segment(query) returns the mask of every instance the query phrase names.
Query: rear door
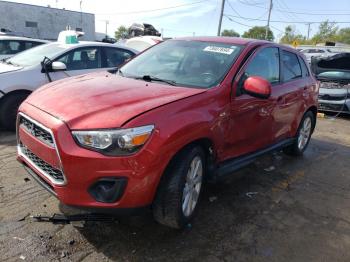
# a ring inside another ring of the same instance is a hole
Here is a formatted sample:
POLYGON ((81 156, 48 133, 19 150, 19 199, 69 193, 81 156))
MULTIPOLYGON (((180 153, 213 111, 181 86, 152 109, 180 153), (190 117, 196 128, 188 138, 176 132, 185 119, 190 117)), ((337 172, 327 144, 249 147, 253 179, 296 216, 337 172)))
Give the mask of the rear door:
POLYGON ((272 113, 276 102, 272 98, 266 99, 256 98, 242 92, 244 81, 251 76, 259 76, 264 78, 269 81, 274 88, 280 87, 280 68, 279 49, 274 46, 269 46, 258 49, 247 62, 245 66, 241 70, 237 76, 238 82, 234 81, 233 91, 234 93, 231 105, 231 111, 229 137, 228 155, 230 158, 259 150, 270 145, 272 141, 272 136, 274 121, 272 113))
POLYGON ((278 86, 273 86, 271 99, 276 100, 276 106, 273 111, 272 114, 274 121, 274 141, 279 141, 284 139, 293 135, 292 132, 297 124, 296 120, 299 116, 303 106, 303 93, 308 87, 308 82, 306 77, 303 77, 303 73, 301 65, 299 61, 298 55, 292 52, 282 49, 281 52, 281 77, 282 83, 278 86))

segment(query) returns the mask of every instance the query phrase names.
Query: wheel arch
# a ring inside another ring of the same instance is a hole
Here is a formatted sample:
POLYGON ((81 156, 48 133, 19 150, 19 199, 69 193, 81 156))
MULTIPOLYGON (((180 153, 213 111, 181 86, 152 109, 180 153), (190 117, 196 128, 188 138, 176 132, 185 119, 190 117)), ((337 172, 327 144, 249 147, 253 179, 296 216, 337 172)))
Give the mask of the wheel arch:
POLYGON ((25 89, 17 89, 19 90, 14 90, 4 94, 0 99, 0 104, 8 97, 15 94, 24 94, 22 93, 30 95, 32 92, 31 90, 25 89))
POLYGON ((314 117, 314 121, 312 129, 312 133, 314 130, 316 125, 317 119, 317 114, 318 110, 316 106, 314 105, 310 107, 306 110, 305 114, 310 111, 311 112, 313 113, 314 117))

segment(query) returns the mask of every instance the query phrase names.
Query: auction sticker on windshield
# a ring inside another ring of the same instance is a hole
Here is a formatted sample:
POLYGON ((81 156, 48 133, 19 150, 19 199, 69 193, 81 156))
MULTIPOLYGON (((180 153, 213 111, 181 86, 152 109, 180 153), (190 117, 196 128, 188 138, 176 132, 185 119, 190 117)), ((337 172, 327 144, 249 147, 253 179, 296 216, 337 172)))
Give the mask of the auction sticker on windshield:
POLYGON ((208 46, 204 48, 203 51, 209 52, 213 52, 225 54, 230 55, 234 50, 233 48, 229 48, 214 46, 208 46))

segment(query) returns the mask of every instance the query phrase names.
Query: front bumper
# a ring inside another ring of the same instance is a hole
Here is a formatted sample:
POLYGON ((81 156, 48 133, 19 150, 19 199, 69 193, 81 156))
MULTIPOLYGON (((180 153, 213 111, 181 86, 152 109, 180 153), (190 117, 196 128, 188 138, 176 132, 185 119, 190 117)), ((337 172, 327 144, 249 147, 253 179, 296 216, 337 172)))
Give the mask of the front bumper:
POLYGON ((37 162, 29 161, 19 147, 18 160, 28 169, 30 174, 45 188, 59 199, 65 205, 87 208, 105 208, 109 209, 120 208, 133 208, 147 206, 151 204, 160 178, 166 165, 164 161, 153 152, 145 147, 137 153, 131 156, 115 157, 105 156, 99 153, 82 148, 76 144, 69 129, 65 123, 38 109, 24 102, 20 108, 20 112, 25 116, 28 116, 39 123, 44 127, 51 131, 54 139, 54 147, 47 144, 33 135, 21 126, 18 126, 18 143, 28 148, 32 153, 43 161, 50 167, 63 173, 63 179, 54 179, 50 178, 50 172, 42 172, 48 170, 46 166, 39 168, 37 162), (118 179, 120 178, 125 179, 126 183, 116 201, 108 202, 103 202, 91 192, 91 188, 99 181, 109 179, 118 179))
POLYGON ((319 110, 322 111, 339 112, 346 113, 350 113, 350 90, 344 88, 332 89, 324 88, 320 88, 319 92, 319 96, 318 100, 319 104, 319 110))

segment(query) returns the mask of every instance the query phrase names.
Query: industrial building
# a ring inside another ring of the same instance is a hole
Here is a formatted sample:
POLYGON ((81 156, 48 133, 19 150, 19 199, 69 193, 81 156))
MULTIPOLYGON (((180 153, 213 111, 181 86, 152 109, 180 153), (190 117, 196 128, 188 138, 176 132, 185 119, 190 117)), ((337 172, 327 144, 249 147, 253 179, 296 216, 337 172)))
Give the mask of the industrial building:
POLYGON ((49 6, 47 7, 26 4, 16 3, 4 1, 0 1, 0 27, 1 31, 11 30, 16 35, 49 40, 56 40, 59 32, 66 29, 69 25, 71 29, 85 32, 85 36, 81 40, 95 40, 95 18, 94 14, 90 13, 79 12, 62 9, 53 8, 49 6))

